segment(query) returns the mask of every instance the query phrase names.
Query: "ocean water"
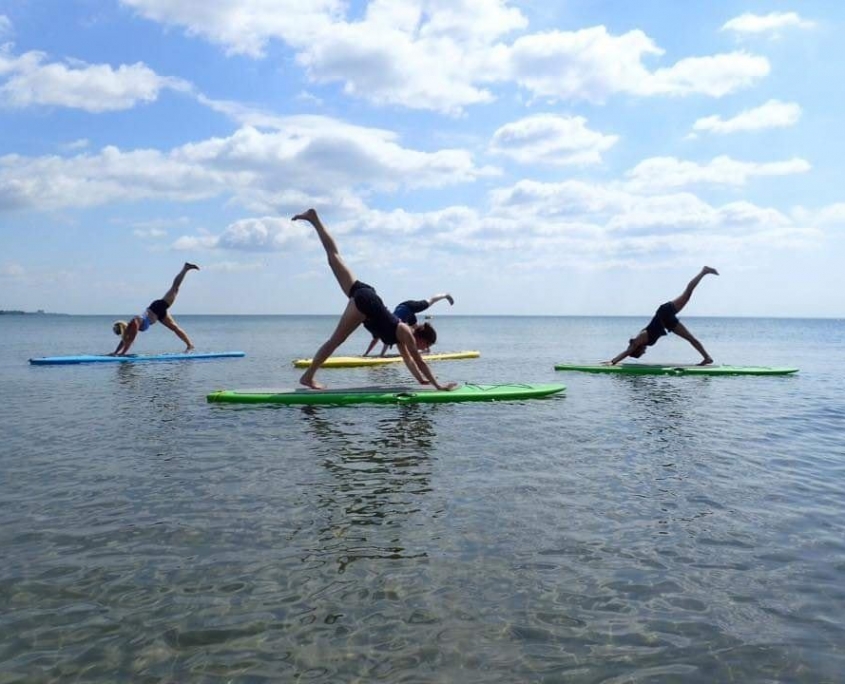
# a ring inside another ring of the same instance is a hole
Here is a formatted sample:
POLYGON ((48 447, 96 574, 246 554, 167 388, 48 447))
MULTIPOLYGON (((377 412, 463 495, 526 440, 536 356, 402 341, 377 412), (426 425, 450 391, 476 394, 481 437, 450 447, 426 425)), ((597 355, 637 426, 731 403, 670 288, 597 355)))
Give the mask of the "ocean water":
MULTIPOLYGON (((799 366, 800 374, 786 377, 626 377, 557 373, 554 363, 602 361, 622 349, 646 318, 436 317, 441 350, 478 349, 481 358, 433 365, 440 379, 475 382, 564 382, 568 391, 555 398, 510 403, 310 408, 208 405, 204 396, 213 389, 295 385, 298 375, 290 361, 312 354, 334 326, 334 317, 177 317, 202 351, 245 350, 247 358, 173 363, 35 367, 26 362, 32 356, 109 352, 116 345, 108 317, 0 316, 0 683, 23 682, 841 682, 845 664, 845 321, 682 318, 719 364, 799 366)), ((403 368, 323 370, 317 378, 330 385, 395 384, 410 377, 403 368)), ((681 339, 663 339, 642 361, 696 362, 696 352, 681 339)), ((136 352, 181 351, 176 337, 159 325, 138 337, 136 352)), ((369 341, 362 330, 340 352, 361 353, 369 341)))

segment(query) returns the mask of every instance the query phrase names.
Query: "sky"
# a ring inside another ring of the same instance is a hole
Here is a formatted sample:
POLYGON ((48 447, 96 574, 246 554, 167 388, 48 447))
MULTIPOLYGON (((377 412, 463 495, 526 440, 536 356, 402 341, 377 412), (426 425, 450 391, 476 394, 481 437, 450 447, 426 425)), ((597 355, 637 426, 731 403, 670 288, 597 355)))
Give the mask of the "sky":
POLYGON ((450 291, 456 304, 435 313, 478 315, 650 315, 707 264, 721 272, 702 281, 685 315, 845 317, 845 135, 844 41, 845 3, 809 0, 638 0, 371 0, 0 0, 0 309, 129 316, 163 295, 185 260, 201 265, 184 280, 174 314, 340 314, 346 304, 312 228, 289 217, 316 207, 356 277, 375 286, 388 305, 450 291))

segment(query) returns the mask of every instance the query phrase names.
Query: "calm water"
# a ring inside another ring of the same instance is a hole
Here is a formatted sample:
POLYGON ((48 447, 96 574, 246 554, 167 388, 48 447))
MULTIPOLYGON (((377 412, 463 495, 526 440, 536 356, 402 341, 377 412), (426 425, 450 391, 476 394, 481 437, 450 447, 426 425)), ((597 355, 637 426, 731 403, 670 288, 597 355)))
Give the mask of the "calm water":
MULTIPOLYGON (((292 386, 299 375, 289 361, 312 354, 335 324, 332 317, 178 317, 201 351, 244 349, 245 359, 143 365, 31 367, 29 356, 108 352, 117 344, 107 317, 4 316, 0 323, 0 682, 358 682, 841 682, 845 668, 845 335, 845 321, 683 319, 719 363, 800 366, 798 376, 774 378, 618 377, 555 373, 554 362, 597 361, 614 355, 648 318, 436 318, 442 350, 480 349, 481 359, 436 364, 440 379, 481 382, 565 382, 565 396, 522 403, 304 408, 207 405, 204 394, 216 388, 292 386)), ((402 368, 323 370, 318 378, 332 385, 395 383, 408 377, 402 368)), ((179 351, 178 339, 158 325, 136 342, 138 352, 179 351)), ((690 346, 672 338, 661 342, 644 361, 696 361, 690 346)), ((359 354, 369 341, 361 331, 340 351, 359 354)))

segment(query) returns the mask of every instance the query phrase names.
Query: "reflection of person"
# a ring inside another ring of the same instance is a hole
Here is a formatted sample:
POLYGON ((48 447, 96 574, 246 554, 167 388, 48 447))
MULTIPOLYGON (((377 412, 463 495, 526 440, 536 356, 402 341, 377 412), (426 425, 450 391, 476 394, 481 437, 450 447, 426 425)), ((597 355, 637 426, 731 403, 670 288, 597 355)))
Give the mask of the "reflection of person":
MULTIPOLYGON (((436 341, 437 337, 433 327, 428 323, 419 324, 416 315, 424 311, 437 302, 446 299, 452 306, 455 300, 449 293, 434 295, 427 300, 408 300, 401 303, 394 309, 393 314, 403 322, 407 324, 415 331, 418 347, 423 352, 427 352, 436 341)), ((365 321, 365 327, 374 335, 363 356, 367 356, 380 339, 365 321)), ((384 356, 390 345, 384 343, 380 355, 384 356)))
POLYGON ((317 351, 310 366, 300 378, 300 384, 316 389, 324 388, 314 380, 315 373, 325 361, 361 323, 369 322, 371 328, 387 344, 396 344, 408 369, 421 384, 431 384, 439 390, 454 389, 456 383, 439 384, 418 350, 413 330, 390 312, 372 287, 357 280, 340 256, 336 243, 323 225, 314 209, 310 209, 304 213, 294 216, 292 220, 306 220, 315 228, 327 255, 329 264, 342 290, 349 300, 333 334, 317 351))
POLYGON ((688 284, 682 294, 675 299, 661 305, 648 325, 634 337, 630 339, 628 348, 609 361, 612 366, 628 356, 639 358, 644 354, 648 346, 652 346, 669 331, 674 333, 685 339, 702 355, 704 359, 697 365, 705 365, 712 364, 713 360, 698 341, 677 318, 677 314, 681 311, 688 302, 694 290, 703 277, 708 274, 718 275, 718 270, 705 266, 688 284))
POLYGON ((168 311, 174 302, 186 273, 191 270, 199 270, 199 266, 186 262, 175 278, 170 288, 163 298, 152 302, 143 314, 132 317, 128 323, 124 321, 116 321, 113 325, 113 332, 122 338, 114 352, 109 356, 123 355, 127 354, 135 339, 138 332, 146 331, 150 326, 159 321, 166 327, 173 331, 186 345, 186 352, 195 349, 187 335, 178 325, 168 311))

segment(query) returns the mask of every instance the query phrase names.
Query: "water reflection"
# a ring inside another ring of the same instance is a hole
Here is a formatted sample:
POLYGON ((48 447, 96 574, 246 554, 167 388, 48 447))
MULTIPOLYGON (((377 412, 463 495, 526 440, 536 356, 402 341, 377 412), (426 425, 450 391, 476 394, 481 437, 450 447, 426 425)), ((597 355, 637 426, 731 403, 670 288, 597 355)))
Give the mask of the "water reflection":
POLYGON ((661 449, 667 448, 674 450, 678 448, 679 440, 686 441, 696 432, 696 424, 701 418, 701 395, 709 386, 709 378, 681 379, 647 375, 637 376, 627 376, 620 374, 611 378, 634 399, 627 406, 642 435, 654 443, 654 447, 661 449))
POLYGON ((331 478, 318 484, 313 492, 317 509, 324 517, 319 528, 316 548, 311 549, 310 558, 336 562, 341 575, 355 560, 383 558, 395 559, 425 557, 425 549, 414 541, 419 536, 410 533, 410 527, 426 525, 425 496, 431 492, 432 451, 436 443, 436 432, 430 418, 433 407, 410 405, 386 412, 379 410, 377 419, 371 420, 373 412, 357 411, 354 419, 341 419, 339 410, 327 411, 318 407, 302 407, 302 418, 315 446, 315 453, 331 478))

